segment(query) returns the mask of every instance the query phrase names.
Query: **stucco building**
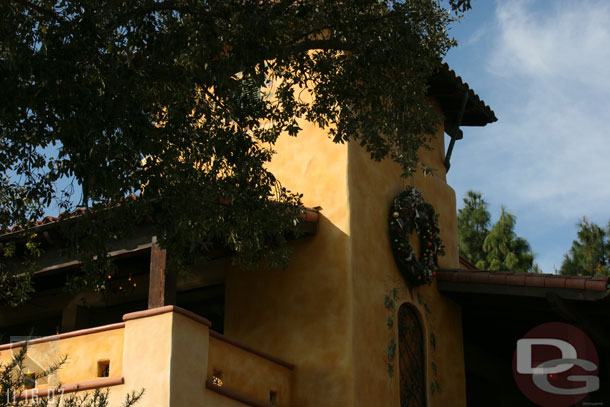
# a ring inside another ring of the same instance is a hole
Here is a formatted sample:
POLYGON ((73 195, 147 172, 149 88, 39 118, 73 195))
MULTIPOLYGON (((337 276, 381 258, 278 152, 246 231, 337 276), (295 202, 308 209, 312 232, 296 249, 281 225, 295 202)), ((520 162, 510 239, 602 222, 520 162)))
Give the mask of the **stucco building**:
MULTIPOLYGON (((557 291, 558 304, 567 298, 585 307, 602 302, 607 305, 608 279, 574 279, 574 287, 556 277, 473 271, 458 257, 456 197, 445 176, 454 142, 462 137, 461 126, 483 126, 496 120, 493 111, 446 65, 433 80, 429 97, 444 114, 444 123, 433 136, 431 151, 421 151, 420 159, 434 171, 432 175, 419 174, 407 180, 400 177, 401 169, 392 161, 374 162, 358 144, 334 144, 317 127, 303 122, 303 134, 300 138, 282 137, 270 169, 287 188, 303 193, 306 206, 324 208, 304 210, 302 225, 308 236, 292 242, 294 252, 288 269, 251 272, 235 269, 227 256, 197 266, 190 277, 167 282, 163 273, 164 255, 145 226, 136 238, 118 243, 111 252, 121 273, 112 281, 121 287, 119 295, 69 294, 62 290, 59 276, 79 264, 61 257, 53 242, 54 218, 45 219, 38 227, 48 244, 35 279, 42 288, 31 303, 16 309, 3 309, 0 315, 0 328, 6 337, 28 334, 30 325, 40 338, 30 342, 31 360, 49 361, 53 355, 68 354, 69 360, 58 373, 32 391, 44 394, 61 382, 65 392, 110 386, 112 405, 117 405, 127 392, 144 388, 146 392, 140 406, 292 406, 296 407, 377 406, 462 406, 482 402, 500 394, 507 404, 524 399, 505 380, 504 354, 513 350, 515 345, 486 346, 485 334, 507 343, 519 336, 531 315, 512 315, 505 307, 523 310, 521 296, 540 309, 539 319, 548 318, 548 292, 557 291), (439 216, 439 226, 445 254, 438 259, 439 271, 431 283, 409 288, 396 267, 388 236, 388 209, 392 199, 408 185, 415 186, 439 216), (445 146, 445 132, 451 136, 451 146, 445 146)), ((0 359, 5 361, 22 345, 15 343, 0 346, 0 359)))

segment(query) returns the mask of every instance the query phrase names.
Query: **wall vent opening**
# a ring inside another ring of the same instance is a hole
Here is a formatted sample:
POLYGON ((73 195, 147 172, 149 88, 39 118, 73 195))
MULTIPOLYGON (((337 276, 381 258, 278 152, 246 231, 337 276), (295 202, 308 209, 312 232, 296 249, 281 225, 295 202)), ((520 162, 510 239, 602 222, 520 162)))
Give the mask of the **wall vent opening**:
POLYGON ((221 371, 217 370, 213 370, 212 376, 212 380, 213 384, 217 385, 217 386, 221 387, 223 386, 222 373, 221 371))
POLYGON ((102 361, 98 361, 97 368, 97 376, 100 377, 109 377, 110 360, 102 360, 102 361))
POLYGON ((277 401, 278 399, 278 395, 276 391, 270 391, 269 396, 269 405, 272 407, 276 406, 278 405, 277 401))

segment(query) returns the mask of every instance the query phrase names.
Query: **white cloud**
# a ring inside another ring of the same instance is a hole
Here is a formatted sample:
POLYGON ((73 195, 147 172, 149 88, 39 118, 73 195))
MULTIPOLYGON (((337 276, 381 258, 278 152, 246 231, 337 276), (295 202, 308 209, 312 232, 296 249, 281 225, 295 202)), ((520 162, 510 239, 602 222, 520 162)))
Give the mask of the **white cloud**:
POLYGON ((571 220, 586 213, 594 215, 607 210, 606 203, 610 201, 610 174, 608 160, 610 149, 608 126, 610 119, 610 76, 608 70, 610 59, 610 5, 590 1, 545 3, 546 9, 536 9, 537 3, 529 1, 501 2, 496 9, 497 31, 488 67, 491 74, 513 84, 503 117, 504 123, 493 130, 500 130, 505 134, 494 147, 502 152, 509 162, 504 175, 504 184, 524 200, 543 204, 546 210, 552 209, 556 215, 571 220))
POLYGON ((519 0, 500 2, 496 10, 496 19, 499 32, 499 42, 490 66, 495 73, 507 76, 516 76, 521 75, 546 82, 561 81, 593 87, 598 90, 610 91, 610 78, 607 74, 607 64, 610 59, 610 28, 607 21, 610 16, 610 3, 595 1, 563 1, 545 2, 544 6, 540 6, 538 2, 519 0))
POLYGON ((552 265, 560 266, 562 258, 576 234, 574 225, 583 215, 605 225, 610 218, 610 2, 590 0, 564 1, 503 0, 497 3, 493 24, 486 23, 486 40, 477 51, 486 55, 484 78, 469 78, 469 71, 462 75, 496 111, 499 121, 483 129, 466 129, 466 136, 457 148, 450 175, 450 181, 456 188, 459 200, 468 188, 482 191, 494 210, 502 203, 518 216, 518 232, 529 239, 545 272, 552 272, 552 265))

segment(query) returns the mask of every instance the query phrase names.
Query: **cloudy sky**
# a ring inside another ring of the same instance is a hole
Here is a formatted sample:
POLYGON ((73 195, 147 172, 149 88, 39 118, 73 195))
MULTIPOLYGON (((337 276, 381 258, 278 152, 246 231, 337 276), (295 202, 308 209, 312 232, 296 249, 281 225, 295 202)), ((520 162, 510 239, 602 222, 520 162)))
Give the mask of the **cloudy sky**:
POLYGON ((610 141, 610 2, 601 0, 546 0, 472 0, 473 9, 451 31, 460 44, 447 55, 446 61, 496 113, 499 121, 484 128, 464 127, 464 139, 457 142, 453 153, 449 181, 456 191, 459 208, 467 189, 481 191, 489 203, 494 223, 499 215, 501 204, 517 216, 517 233, 529 240, 543 271, 549 273, 560 267, 563 256, 569 249, 576 234, 576 224, 583 216, 605 226, 610 219, 610 141))

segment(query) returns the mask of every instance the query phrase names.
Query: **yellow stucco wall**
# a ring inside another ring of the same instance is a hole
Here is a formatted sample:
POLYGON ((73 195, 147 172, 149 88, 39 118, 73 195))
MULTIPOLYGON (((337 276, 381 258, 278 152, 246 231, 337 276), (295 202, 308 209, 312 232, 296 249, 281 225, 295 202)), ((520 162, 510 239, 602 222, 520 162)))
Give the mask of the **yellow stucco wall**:
POLYGON ((291 370, 285 367, 216 338, 210 337, 210 347, 207 378, 211 379, 215 372, 220 372, 223 383, 223 387, 237 391, 244 395, 265 403, 269 400, 271 390, 277 394, 277 407, 289 407, 291 399, 291 370))
MULTIPOLYGON (((123 375, 126 379, 125 384, 125 391, 138 391, 144 387, 146 394, 141 407, 155 406, 162 407, 169 406, 170 394, 170 378, 173 316, 170 312, 146 318, 138 319, 126 322, 125 332, 124 363, 123 375)), ((118 395, 119 391, 113 390, 114 395, 118 395)))
MULTIPOLYGON (((120 377, 123 367, 123 344, 124 329, 120 328, 91 334, 33 344, 28 347, 28 352, 24 364, 25 369, 37 373, 59 361, 65 354, 68 358, 61 368, 49 378, 39 381, 45 387, 53 387, 60 383, 70 383, 98 379, 98 361, 110 360, 109 377, 120 377)), ((21 348, 0 351, 0 363, 5 363, 11 360, 14 354, 19 352, 21 348)))
MULTIPOLYGON (((64 340, 59 344, 70 357, 71 369, 61 378, 64 383, 95 379, 98 359, 111 359, 111 376, 125 376, 125 384, 111 388, 111 405, 119 405, 126 392, 146 388, 145 398, 137 405, 144 407, 221 406, 234 407, 242 404, 205 388, 205 383, 215 369, 222 371, 226 387, 263 402, 268 400, 270 390, 278 391, 280 407, 399 406, 399 381, 398 354, 390 361, 394 366, 394 376, 388 374, 387 346, 392 337, 398 342, 396 327, 387 328, 388 315, 396 321, 396 311, 402 302, 411 302, 422 316, 426 350, 427 399, 430 406, 465 406, 465 383, 460 308, 439 293, 434 283, 409 290, 397 270, 388 241, 387 212, 392 198, 407 186, 397 165, 391 161, 375 162, 356 144, 333 144, 324 131, 303 122, 303 133, 298 139, 282 136, 276 146, 278 154, 269 167, 288 189, 303 193, 306 206, 323 206, 316 236, 293 242, 294 252, 288 270, 244 271, 228 267, 226 274, 225 335, 296 365, 292 371, 209 336, 208 327, 183 315, 171 312, 126 321, 125 328, 64 340), (399 293, 395 311, 384 307, 384 297, 394 289, 399 293), (435 379, 442 385, 442 392, 431 392, 429 385, 435 379), (430 333, 436 336, 436 350, 430 345, 430 333), (433 362, 439 367, 436 378, 430 367, 433 362)), ((421 159, 436 171, 434 175, 418 175, 407 181, 419 189, 438 214, 446 255, 439 259, 441 267, 458 268, 457 231, 455 192, 445 183, 443 134, 440 128, 434 139, 434 150, 422 151, 421 159)), ((0 360, 8 356, 0 351, 0 360)))
MULTIPOLYGON (((284 365, 227 340, 211 337, 206 322, 174 311, 171 307, 166 307, 157 314, 149 314, 133 319, 128 317, 124 327, 96 332, 88 330, 72 333, 78 335, 68 338, 31 344, 28 348, 26 367, 31 365, 31 372, 40 372, 31 361, 36 361, 44 368, 57 361, 61 354, 69 354, 70 360, 58 372, 51 383, 37 381, 37 392, 60 385, 72 388, 94 381, 107 380, 97 377, 97 360, 110 360, 110 378, 124 378, 124 384, 111 385, 108 405, 113 407, 122 405, 127 393, 145 389, 144 397, 138 402, 137 407, 233 407, 247 405, 226 395, 219 394, 206 387, 206 380, 212 379, 213 370, 223 371, 224 389, 263 403, 269 401, 270 391, 277 393, 277 407, 291 407, 292 370, 284 365)), ((7 364, 19 348, 0 350, 0 363, 7 364)), ((85 394, 94 390, 81 390, 79 397, 85 394)), ((75 393, 66 393, 66 398, 75 393)))
POLYGON ((275 148, 279 153, 269 167, 288 189, 304 193, 304 204, 311 206, 320 205, 324 207, 316 236, 295 242, 293 256, 287 270, 269 270, 253 272, 231 269, 226 275, 225 334, 258 349, 295 364, 292 398, 292 406, 348 406, 353 404, 351 339, 352 333, 352 312, 349 243, 350 214, 347 184, 348 148, 331 142, 324 133, 312 125, 303 122, 303 135, 298 138, 281 137, 275 148))
MULTIPOLYGON (((403 190, 406 185, 414 185, 420 190, 426 202, 432 204, 439 215, 439 225, 446 254, 438 260, 441 267, 457 268, 459 263, 457 247, 457 227, 454 191, 445 182, 443 133, 440 129, 433 139, 434 150, 421 152, 420 159, 434 170, 434 174, 425 176, 421 172, 405 182, 400 176, 400 168, 388 159, 380 163, 372 161, 361 147, 351 143, 349 150, 349 179, 351 222, 351 243, 354 320, 353 355, 354 371, 355 406, 385 405, 400 406, 398 348, 393 361, 394 373, 391 379, 388 373, 387 347, 392 337, 398 343, 397 324, 388 329, 387 318, 391 316, 396 323, 398 307, 404 302, 412 303, 418 310, 424 322, 424 336, 426 340, 428 400, 430 406, 456 406, 465 405, 465 387, 460 307, 438 292, 434 283, 413 289, 411 294, 399 273, 394 261, 389 244, 387 218, 391 199, 403 190), (384 299, 395 288, 399 294, 395 312, 384 307, 384 299), (430 383, 436 379, 440 383, 442 392, 430 393, 430 383), (430 366, 433 361, 438 367, 438 374, 435 378, 430 366), (431 346, 429 338, 432 332, 436 339, 436 350, 431 346)), ((412 246, 419 247, 418 242, 411 240, 412 246)))
POLYGON ((209 343, 209 328, 206 326, 183 315, 173 313, 173 317, 170 377, 170 406, 191 406, 203 405, 204 392, 208 361, 209 343))
MULTIPOLYGON (((324 132, 311 125, 303 124, 303 133, 299 138, 281 137, 275 149, 279 152, 269 168, 287 188, 304 194, 303 200, 307 206, 323 206, 317 236, 295 242, 292 260, 287 270, 249 272, 231 270, 227 273, 226 292, 225 334, 296 364, 292 406, 399 406, 397 355, 394 362, 396 372, 391 379, 387 372, 386 348, 390 337, 398 338, 395 330, 389 330, 386 324, 389 311, 384 306, 384 296, 394 287, 400 295, 398 302, 413 302, 423 317, 426 339, 433 331, 437 340, 436 350, 431 349, 427 339, 427 375, 441 384, 442 393, 428 394, 429 406, 465 405, 465 387, 460 308, 456 304, 439 294, 434 284, 417 288, 423 303, 412 299, 394 263, 387 236, 387 213, 391 199, 407 186, 398 166, 391 161, 373 162, 357 144, 335 145, 324 132), (438 377, 432 377, 431 362, 438 366, 438 377), (431 312, 426 311, 423 304, 427 304, 431 312)), ((446 255, 440 259, 440 267, 458 267, 455 193, 445 182, 443 131, 439 129, 433 140, 434 150, 421 152, 420 158, 435 171, 434 175, 418 175, 407 181, 419 188, 427 202, 432 204, 439 215, 439 224, 446 255)))

